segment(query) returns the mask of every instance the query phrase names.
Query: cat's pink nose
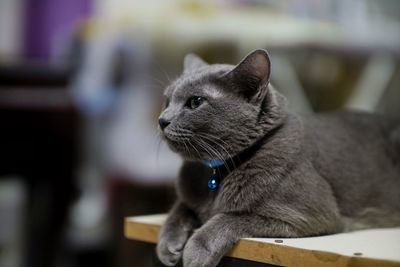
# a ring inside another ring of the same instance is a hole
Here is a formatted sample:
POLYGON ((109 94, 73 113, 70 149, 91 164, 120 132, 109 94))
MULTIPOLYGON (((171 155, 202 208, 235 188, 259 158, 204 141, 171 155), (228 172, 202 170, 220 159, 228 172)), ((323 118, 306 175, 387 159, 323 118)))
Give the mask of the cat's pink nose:
POLYGON ((159 118, 159 123, 161 130, 164 130, 170 123, 171 122, 163 118, 159 118))

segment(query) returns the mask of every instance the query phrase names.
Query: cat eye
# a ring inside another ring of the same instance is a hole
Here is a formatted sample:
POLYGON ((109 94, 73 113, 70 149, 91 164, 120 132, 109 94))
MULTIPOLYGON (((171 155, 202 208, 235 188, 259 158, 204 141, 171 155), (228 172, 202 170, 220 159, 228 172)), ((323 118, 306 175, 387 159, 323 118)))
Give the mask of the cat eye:
POLYGON ((206 99, 200 96, 194 96, 190 98, 189 97, 188 101, 187 101, 185 106, 186 106, 191 109, 195 109, 198 108, 204 101, 206 99))

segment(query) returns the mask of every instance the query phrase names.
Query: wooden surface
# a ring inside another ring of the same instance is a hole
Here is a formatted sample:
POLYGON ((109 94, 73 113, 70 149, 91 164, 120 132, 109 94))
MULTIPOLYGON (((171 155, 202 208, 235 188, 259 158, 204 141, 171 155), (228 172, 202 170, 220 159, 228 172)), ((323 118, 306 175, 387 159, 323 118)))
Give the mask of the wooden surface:
MULTIPOLYGON (((231 257, 284 266, 308 267, 319 266, 351 266, 356 267, 360 266, 373 267, 377 266, 388 267, 400 267, 400 228, 392 228, 388 229, 375 229, 318 237, 284 239, 262 238, 248 238, 240 240, 227 255, 231 257)), ((130 239, 138 240, 153 243, 157 242, 160 227, 165 219, 166 215, 156 215, 132 217, 126 218, 125 223, 125 236, 130 239)))

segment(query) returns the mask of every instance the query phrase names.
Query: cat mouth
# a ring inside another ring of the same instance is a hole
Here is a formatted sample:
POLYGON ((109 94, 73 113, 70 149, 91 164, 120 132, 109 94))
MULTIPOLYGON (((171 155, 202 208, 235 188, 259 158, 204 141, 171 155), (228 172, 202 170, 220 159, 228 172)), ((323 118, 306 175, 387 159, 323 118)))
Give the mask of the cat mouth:
POLYGON ((171 131, 163 131, 163 137, 166 142, 172 151, 181 154, 185 158, 189 159, 204 160, 219 158, 225 156, 220 152, 216 152, 216 149, 212 147, 213 143, 206 144, 203 139, 199 139, 198 135, 194 133, 178 133, 171 131))
POLYGON ((203 159, 205 156, 203 151, 201 147, 198 147, 194 139, 195 139, 194 134, 184 133, 179 133, 172 131, 163 131, 163 137, 166 142, 172 151, 173 151, 188 159, 203 159))
POLYGON ((192 136, 191 134, 184 133, 180 133, 173 131, 167 131, 163 132, 163 134, 164 138, 168 141, 179 142, 189 141, 192 136))

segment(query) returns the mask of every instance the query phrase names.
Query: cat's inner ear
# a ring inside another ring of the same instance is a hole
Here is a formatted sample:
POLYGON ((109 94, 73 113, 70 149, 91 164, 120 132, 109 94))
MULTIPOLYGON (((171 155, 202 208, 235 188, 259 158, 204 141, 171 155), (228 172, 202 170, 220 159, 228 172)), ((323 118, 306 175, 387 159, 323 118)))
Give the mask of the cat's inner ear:
POLYGON ((189 73, 194 71, 202 67, 207 66, 209 65, 199 57, 196 55, 192 53, 188 54, 187 54, 184 59, 184 66, 183 64, 184 69, 184 73, 189 73))
POLYGON ((270 77, 270 73, 271 67, 270 61, 267 51, 259 49, 254 51, 248 55, 231 71, 225 75, 233 84, 234 89, 237 93, 241 94, 245 97, 250 101, 255 102, 261 99, 265 95, 269 81, 270 77))

